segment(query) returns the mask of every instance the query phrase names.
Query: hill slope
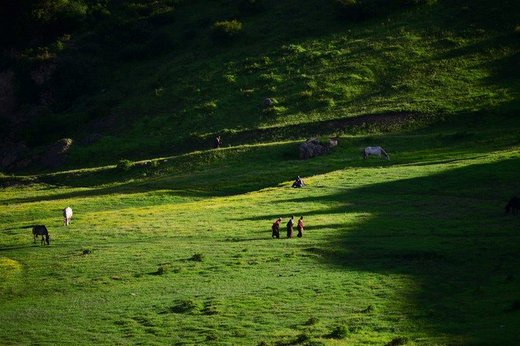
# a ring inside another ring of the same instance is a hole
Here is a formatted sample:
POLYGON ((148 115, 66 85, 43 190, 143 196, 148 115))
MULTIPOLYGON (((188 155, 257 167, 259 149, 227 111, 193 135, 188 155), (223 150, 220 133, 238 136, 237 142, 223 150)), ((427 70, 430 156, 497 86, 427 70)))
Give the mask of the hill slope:
POLYGON ((256 142, 254 133, 244 136, 239 133, 260 128, 268 129, 262 140, 278 137, 297 138, 313 134, 340 133, 351 129, 322 129, 322 121, 348 118, 365 114, 410 113, 420 120, 427 114, 427 122, 463 113, 479 113, 474 117, 510 116, 518 111, 519 41, 514 32, 518 3, 514 1, 440 1, 410 6, 382 0, 365 0, 371 6, 365 19, 359 21, 341 17, 333 2, 293 1, 264 1, 262 6, 245 12, 238 1, 224 1, 215 6, 206 1, 177 2, 173 11, 160 21, 149 15, 111 18, 106 26, 99 25, 91 35, 79 35, 58 54, 58 72, 61 53, 64 69, 71 68, 77 73, 63 72, 55 91, 62 101, 17 130, 17 135, 32 146, 51 143, 64 136, 76 140, 71 152, 71 165, 75 166, 114 162, 122 158, 134 159, 189 151, 211 145, 214 135, 223 134, 225 143, 256 142), (235 17, 242 23, 242 29, 236 37, 223 41, 212 36, 212 24, 235 17), (76 72, 89 65, 88 86, 69 95, 62 91, 80 88, 87 77, 76 72), (273 107, 263 108, 264 97, 271 97, 276 102, 273 107), (68 59, 76 62, 67 66, 68 59), (96 64, 87 64, 91 58, 96 64))
MULTIPOLYGON (((21 175, 0 174, 0 340, 7 344, 63 344, 370 345, 518 344, 520 273, 519 216, 504 215, 504 205, 514 195, 520 195, 518 39, 514 32, 518 1, 414 1, 366 0, 352 13, 339 11, 332 2, 298 1, 179 1, 109 1, 95 4, 89 1, 34 2, 57 5, 58 13, 86 14, 69 23, 72 37, 38 41, 49 49, 17 48, 23 55, 11 77, 30 76, 32 69, 56 64, 54 77, 18 96, 26 102, 7 118, 9 140, 26 142, 28 157, 45 154, 43 146, 65 136, 74 139, 65 166, 50 168, 34 160, 21 175), (329 154, 308 160, 297 160, 298 144, 305 136, 337 134, 340 145, 329 154), (274 219, 304 216, 306 228, 301 239, 270 239, 274 219), (216 42, 211 29, 215 22, 237 17, 243 24, 241 35, 216 42), (360 150, 369 145, 384 145, 392 160, 361 159, 360 150), (49 247, 33 241, 31 225, 46 224, 52 240, 49 247), (71 227, 63 226, 61 210, 68 205, 75 209, 71 227), (223 134, 224 148, 210 149, 214 135, 223 134), (295 190, 289 186, 298 174, 308 185, 295 190), (41 104, 41 95, 52 95, 56 103, 41 104), (274 98, 274 106, 263 108, 264 97, 274 98)), ((56 18, 41 9, 42 28, 53 29, 56 18)))

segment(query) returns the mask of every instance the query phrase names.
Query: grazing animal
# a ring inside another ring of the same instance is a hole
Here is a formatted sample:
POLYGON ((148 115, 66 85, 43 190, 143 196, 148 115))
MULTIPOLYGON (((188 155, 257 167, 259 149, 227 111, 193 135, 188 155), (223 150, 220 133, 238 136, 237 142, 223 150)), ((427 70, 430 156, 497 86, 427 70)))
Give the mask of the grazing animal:
POLYGON ((32 230, 34 238, 34 243, 36 243, 36 240, 39 235, 41 236, 41 245, 45 245, 43 244, 47 243, 47 245, 50 245, 50 239, 49 234, 47 228, 43 225, 36 225, 32 227, 32 230))
POLYGON ((512 213, 512 215, 516 215, 519 214, 520 208, 520 198, 516 196, 513 196, 508 202, 505 207, 505 210, 506 214, 512 213))
POLYGON ((68 207, 63 210, 64 224, 66 226, 68 226, 70 224, 73 214, 72 208, 68 207))
POLYGON ((383 148, 379 146, 375 146, 377 147, 366 147, 362 152, 364 160, 365 159, 367 159, 369 155, 375 155, 379 156, 380 159, 382 154, 383 155, 384 155, 388 161, 390 159, 389 156, 383 148))

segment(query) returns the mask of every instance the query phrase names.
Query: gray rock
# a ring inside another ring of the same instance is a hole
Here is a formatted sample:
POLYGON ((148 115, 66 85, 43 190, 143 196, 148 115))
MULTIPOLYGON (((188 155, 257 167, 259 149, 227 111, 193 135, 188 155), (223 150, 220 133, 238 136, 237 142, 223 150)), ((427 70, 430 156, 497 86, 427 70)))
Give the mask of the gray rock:
POLYGON ((332 148, 336 147, 338 143, 337 139, 329 139, 329 143, 326 145, 320 143, 318 139, 312 138, 307 140, 299 145, 299 158, 304 160, 321 155, 328 153, 332 148))

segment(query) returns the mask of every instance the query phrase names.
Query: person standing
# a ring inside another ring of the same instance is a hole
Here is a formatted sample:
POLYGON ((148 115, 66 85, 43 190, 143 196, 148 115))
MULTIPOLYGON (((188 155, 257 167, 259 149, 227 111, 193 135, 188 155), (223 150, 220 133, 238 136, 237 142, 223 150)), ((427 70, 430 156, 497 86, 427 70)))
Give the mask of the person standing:
POLYGON ((276 238, 278 239, 280 235, 279 233, 279 229, 282 218, 279 218, 273 223, 272 228, 272 238, 276 238))
POLYGON ((221 144, 222 146, 222 141, 220 136, 218 136, 215 138, 215 142, 214 147, 216 148, 220 148, 221 144))
POLYGON ((291 217, 287 223, 286 225, 287 227, 287 238, 292 238, 293 234, 294 220, 294 216, 291 216, 291 217))
POLYGON ((302 179, 301 179, 299 175, 292 185, 293 188, 300 188, 305 186, 305 184, 302 179))
POLYGON ((297 237, 300 238, 303 236, 304 224, 303 220, 303 216, 302 215, 298 221, 297 228, 298 232, 297 237))

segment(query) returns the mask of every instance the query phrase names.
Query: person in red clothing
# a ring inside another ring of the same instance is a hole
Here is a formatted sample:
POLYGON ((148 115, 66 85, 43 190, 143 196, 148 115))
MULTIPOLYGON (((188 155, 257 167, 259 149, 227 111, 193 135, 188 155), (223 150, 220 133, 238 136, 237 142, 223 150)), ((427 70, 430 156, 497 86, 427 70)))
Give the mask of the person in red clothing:
POLYGON ((287 227, 287 238, 292 238, 293 234, 294 218, 294 216, 291 216, 291 217, 286 225, 287 227))
POLYGON ((282 220, 282 218, 280 217, 273 223, 272 228, 272 238, 279 238, 280 236, 279 230, 280 224, 282 220))
POLYGON ((298 221, 297 228, 298 232, 297 237, 301 238, 303 236, 304 224, 303 220, 303 216, 302 215, 298 221))

